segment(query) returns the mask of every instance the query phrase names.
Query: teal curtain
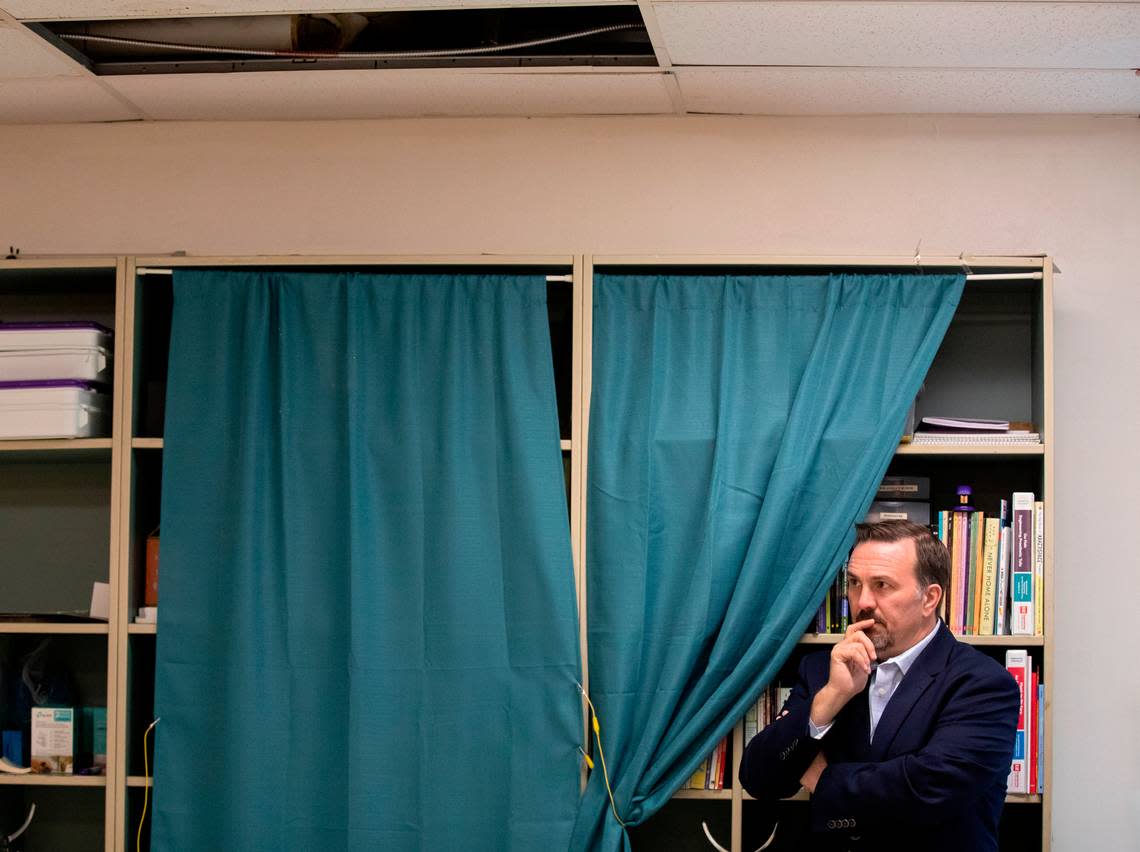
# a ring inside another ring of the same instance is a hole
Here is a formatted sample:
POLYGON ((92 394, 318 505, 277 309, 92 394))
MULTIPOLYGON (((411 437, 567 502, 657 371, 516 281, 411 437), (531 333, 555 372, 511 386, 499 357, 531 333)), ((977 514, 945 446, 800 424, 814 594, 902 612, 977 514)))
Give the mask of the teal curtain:
POLYGON ((622 826, 642 823, 669 800, 776 673, 813 615, 853 542, 853 524, 864 515, 898 443, 906 414, 947 328, 964 286, 963 275, 834 275, 761 277, 600 275, 596 278, 589 460, 587 564, 589 688, 599 719, 617 815, 613 814, 602 771, 591 773, 570 848, 610 852, 630 845, 622 826))
POLYGON ((567 846, 580 793, 581 708, 577 618, 543 276, 176 271, 163 471, 161 609, 157 641, 155 805, 152 849, 161 852, 212 850, 532 850, 567 846))

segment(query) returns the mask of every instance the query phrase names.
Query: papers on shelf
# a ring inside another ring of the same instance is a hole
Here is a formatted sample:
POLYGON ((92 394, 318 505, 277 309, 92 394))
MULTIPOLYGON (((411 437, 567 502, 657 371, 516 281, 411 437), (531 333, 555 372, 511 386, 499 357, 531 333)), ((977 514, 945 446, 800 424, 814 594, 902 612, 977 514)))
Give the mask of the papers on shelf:
POLYGON ((32 771, 30 767, 21 767, 11 762, 6 758, 0 756, 0 772, 12 774, 28 774, 32 771))
POLYGON ((981 433, 945 432, 916 432, 911 443, 917 445, 1035 445, 1041 443, 1040 434, 1035 432, 1014 432, 981 433))
POLYGON ((1008 432, 1011 428, 1008 420, 993 420, 974 418, 948 417, 922 417, 919 430, 943 431, 960 430, 983 432, 1008 432))

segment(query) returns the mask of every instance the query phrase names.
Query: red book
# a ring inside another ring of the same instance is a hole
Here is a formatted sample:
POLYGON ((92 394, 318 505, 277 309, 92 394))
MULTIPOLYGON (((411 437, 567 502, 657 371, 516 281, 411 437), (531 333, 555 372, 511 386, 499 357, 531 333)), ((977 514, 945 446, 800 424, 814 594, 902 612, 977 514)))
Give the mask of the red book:
MULTIPOLYGON (((1028 786, 1030 795, 1038 792, 1037 786, 1039 750, 1038 737, 1039 716, 1038 712, 1033 712, 1026 720, 1026 726, 1029 733, 1029 739, 1028 786)), ((1031 675, 1031 687, 1030 694, 1036 699, 1038 692, 1039 672, 1034 670, 1031 675)))

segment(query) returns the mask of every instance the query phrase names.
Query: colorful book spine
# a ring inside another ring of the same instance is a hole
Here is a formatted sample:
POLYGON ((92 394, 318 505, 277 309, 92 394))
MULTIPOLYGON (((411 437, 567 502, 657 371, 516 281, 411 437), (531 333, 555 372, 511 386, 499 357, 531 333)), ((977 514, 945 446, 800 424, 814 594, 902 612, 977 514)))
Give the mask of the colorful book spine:
POLYGON ((1039 682, 1039 674, 1036 670, 1031 673, 1030 689, 1029 693, 1032 698, 1032 704, 1035 711, 1028 714, 1027 734, 1030 757, 1028 768, 1028 792, 1035 795, 1038 791, 1037 786, 1039 755, 1039 715, 1036 711, 1039 682))
POLYGON ((985 514, 981 512, 975 512, 971 518, 971 531, 970 590, 971 594, 970 607, 968 613, 968 632, 972 635, 978 635, 981 616, 981 604, 982 580, 984 556, 984 530, 985 514))
POLYGON ((964 631, 966 622, 965 615, 968 596, 966 590, 968 579, 969 547, 969 513, 955 511, 953 521, 954 568, 952 584, 954 591, 954 621, 952 627, 955 632, 961 635, 964 631))
POLYGON ((1008 631, 1008 623, 1012 534, 1011 527, 1003 519, 999 544, 998 583, 995 613, 995 635, 1006 635, 1008 631))
POLYGON ((1045 793, 1045 777, 1044 766, 1047 759, 1045 741, 1045 685, 1038 682, 1037 703, 1037 744, 1038 748, 1036 765, 1037 771, 1037 793, 1045 793))
MULTIPOLYGON (((952 559, 952 545, 950 531, 950 511, 942 510, 938 512, 938 538, 951 554, 952 559)), ((941 604, 941 615, 943 620, 947 625, 951 625, 951 592, 952 584, 948 577, 947 587, 943 589, 943 596, 941 604)), ((951 562, 951 576, 953 572, 953 562, 951 562)))
POLYGON ((1028 690, 1030 682, 1030 665, 1028 653, 1025 649, 1007 649, 1005 659, 1006 667, 1017 683, 1021 698, 1014 744, 1014 749, 1007 784, 1007 791, 1011 793, 1028 793, 1028 765, 1027 734, 1028 690))
POLYGON ((1012 497, 1012 534, 1011 609, 1010 631, 1011 635, 1034 635, 1036 627, 1035 620, 1033 557, 1032 535, 1034 494, 1030 492, 1015 492, 1012 497))
POLYGON ((1043 605, 1044 565, 1044 503, 1037 500, 1034 504, 1033 548, 1034 592, 1035 616, 1035 635, 1044 635, 1044 609, 1043 605))
POLYGON ((1000 519, 996 517, 985 518, 984 552, 982 574, 981 608, 978 629, 979 635, 994 635, 995 626, 996 598, 999 542, 1001 529, 1000 519))

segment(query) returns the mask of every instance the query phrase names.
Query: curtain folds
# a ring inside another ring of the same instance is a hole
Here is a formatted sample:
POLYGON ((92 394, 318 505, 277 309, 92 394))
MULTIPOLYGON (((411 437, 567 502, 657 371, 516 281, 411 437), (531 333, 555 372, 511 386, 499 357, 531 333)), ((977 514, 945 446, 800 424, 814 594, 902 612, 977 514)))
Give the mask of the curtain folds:
POLYGON ((154 850, 531 850, 567 847, 579 798, 580 680, 576 610, 546 308, 546 285, 542 276, 176 271, 162 484, 162 619, 157 641, 154 850))
MULTIPOLYGON (((628 825, 640 824, 666 803, 778 671, 820 602, 853 541, 853 524, 863 516, 895 450, 909 405, 917 393, 962 294, 963 275, 838 275, 752 276, 671 276, 605 275, 596 276, 588 493, 587 580, 590 693, 598 713, 618 817, 628 825)), ((581 803, 570 849, 578 852, 629 849, 629 837, 613 814, 601 771, 593 772, 581 803)))

